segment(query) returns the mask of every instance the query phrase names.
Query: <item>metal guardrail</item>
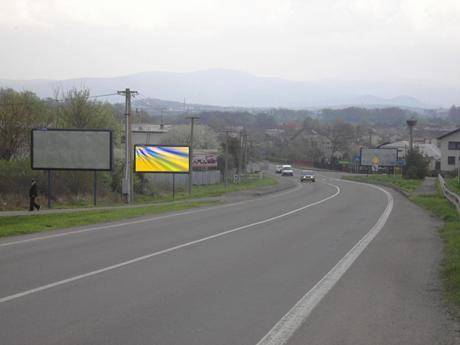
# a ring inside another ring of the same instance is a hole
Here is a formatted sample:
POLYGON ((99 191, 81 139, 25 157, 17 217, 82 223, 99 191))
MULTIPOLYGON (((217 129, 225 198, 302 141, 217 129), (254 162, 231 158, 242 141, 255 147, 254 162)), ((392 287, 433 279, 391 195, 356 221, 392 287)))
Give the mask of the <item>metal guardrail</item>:
POLYGON ((443 177, 439 174, 438 173, 438 178, 441 188, 442 191, 444 195, 456 208, 459 213, 460 213, 460 196, 453 192, 449 190, 443 177))

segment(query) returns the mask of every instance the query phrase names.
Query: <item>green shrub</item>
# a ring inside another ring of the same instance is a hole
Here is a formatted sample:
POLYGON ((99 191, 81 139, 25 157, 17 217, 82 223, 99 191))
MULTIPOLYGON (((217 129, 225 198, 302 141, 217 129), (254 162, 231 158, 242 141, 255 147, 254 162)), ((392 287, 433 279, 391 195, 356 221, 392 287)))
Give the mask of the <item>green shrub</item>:
POLYGON ((406 156, 406 165, 403 170, 403 177, 407 179, 422 179, 428 175, 428 171, 429 161, 421 153, 416 150, 410 150, 406 156))

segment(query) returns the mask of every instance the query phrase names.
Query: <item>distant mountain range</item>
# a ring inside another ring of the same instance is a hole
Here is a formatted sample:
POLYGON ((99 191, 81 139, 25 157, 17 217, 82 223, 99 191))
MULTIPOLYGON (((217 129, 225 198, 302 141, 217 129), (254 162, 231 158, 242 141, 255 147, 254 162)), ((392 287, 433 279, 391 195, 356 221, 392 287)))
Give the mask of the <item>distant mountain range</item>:
MULTIPOLYGON (((0 79, 0 87, 7 87, 19 90, 31 90, 41 97, 52 97, 57 88, 66 89, 87 87, 93 95, 113 93, 128 87, 139 92, 141 98, 153 98, 181 102, 193 103, 218 106, 241 107, 273 107, 306 108, 352 106, 376 107, 381 106, 397 106, 411 108, 432 108, 454 104, 460 104, 460 88, 433 85, 426 83, 400 84, 359 82, 339 82, 329 81, 307 82, 291 81, 278 78, 261 77, 239 71, 215 69, 184 73, 162 72, 148 72, 116 77, 100 78, 87 78, 60 80, 39 79, 35 80, 14 80, 0 79)), ((106 99, 112 102, 122 102, 121 96, 112 96, 106 99)))

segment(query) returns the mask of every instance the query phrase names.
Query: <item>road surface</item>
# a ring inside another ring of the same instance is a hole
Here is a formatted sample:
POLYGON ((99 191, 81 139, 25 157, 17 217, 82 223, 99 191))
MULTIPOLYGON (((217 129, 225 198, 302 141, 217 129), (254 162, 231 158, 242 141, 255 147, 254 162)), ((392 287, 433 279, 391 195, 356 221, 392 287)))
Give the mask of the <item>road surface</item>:
POLYGON ((437 234, 439 222, 397 193, 387 189, 338 180, 330 173, 311 184, 299 184, 290 190, 236 203, 188 211, 177 214, 123 221, 104 226, 99 225, 0 240, 0 344, 167 344, 208 345, 317 344, 457 344, 458 340, 454 322, 450 319, 441 299, 438 273, 442 244, 437 234))

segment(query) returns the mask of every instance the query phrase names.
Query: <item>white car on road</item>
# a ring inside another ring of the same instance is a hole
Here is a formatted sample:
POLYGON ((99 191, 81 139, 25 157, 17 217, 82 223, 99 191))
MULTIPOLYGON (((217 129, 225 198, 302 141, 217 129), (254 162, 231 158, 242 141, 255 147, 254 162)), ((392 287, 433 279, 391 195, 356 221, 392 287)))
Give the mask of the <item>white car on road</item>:
POLYGON ((294 176, 294 172, 292 166, 290 165, 283 165, 281 171, 281 175, 284 176, 294 176))

